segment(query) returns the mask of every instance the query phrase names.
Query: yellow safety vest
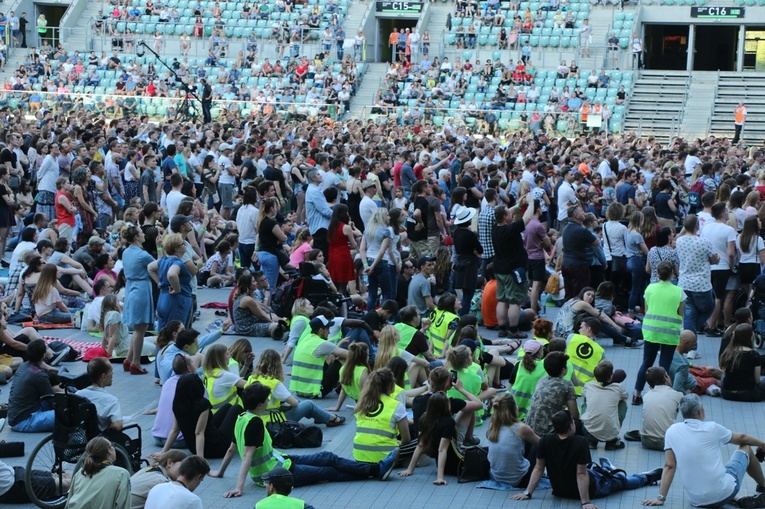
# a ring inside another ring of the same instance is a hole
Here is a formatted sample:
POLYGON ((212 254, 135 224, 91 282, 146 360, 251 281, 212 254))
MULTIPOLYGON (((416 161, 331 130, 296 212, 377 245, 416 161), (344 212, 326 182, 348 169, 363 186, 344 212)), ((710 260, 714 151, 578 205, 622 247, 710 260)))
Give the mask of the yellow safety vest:
POLYGON ((449 325, 459 317, 455 314, 447 311, 437 309, 432 312, 431 324, 428 330, 427 336, 433 347, 433 354, 437 357, 442 356, 444 349, 445 342, 449 339, 449 325))
POLYGON ((314 358, 313 353, 324 340, 315 334, 311 333, 299 341, 294 351, 293 362, 293 370, 289 388, 291 392, 297 393, 300 397, 315 397, 321 395, 321 387, 323 376, 324 358, 314 358))
POLYGON ((260 416, 264 423, 268 423, 271 422, 271 412, 275 412, 279 414, 281 418, 286 419, 284 415, 280 410, 281 404, 282 402, 275 397, 274 392, 275 388, 280 382, 278 379, 267 377, 251 375, 246 382, 246 387, 254 383, 260 383, 271 390, 267 406, 268 414, 260 416))
POLYGON ((365 415, 361 413, 356 413, 357 427, 353 445, 353 455, 356 460, 362 462, 377 463, 383 459, 399 445, 396 430, 391 428, 391 421, 399 402, 388 395, 381 395, 380 405, 374 415, 365 415))
POLYGON ((204 373, 204 381, 208 396, 208 399, 212 407, 211 412, 214 414, 226 404, 237 405, 237 404, 241 406, 241 402, 237 393, 237 388, 235 385, 230 388, 225 397, 219 399, 214 397, 214 389, 215 381, 219 378, 223 371, 220 369, 214 369, 212 374, 204 373))
POLYGON ((649 342, 674 346, 678 345, 683 323, 683 317, 678 314, 677 310, 682 298, 683 289, 666 281, 650 284, 645 290, 646 312, 643 322, 642 328, 644 339, 649 342))
POLYGON ((574 334, 570 341, 566 352, 570 359, 581 385, 575 386, 576 394, 581 396, 582 386, 588 382, 594 380, 594 369, 603 357, 604 349, 594 341, 584 335, 578 334, 574 334))
POLYGON ((299 499, 274 493, 256 504, 255 509, 305 509, 305 502, 299 499))

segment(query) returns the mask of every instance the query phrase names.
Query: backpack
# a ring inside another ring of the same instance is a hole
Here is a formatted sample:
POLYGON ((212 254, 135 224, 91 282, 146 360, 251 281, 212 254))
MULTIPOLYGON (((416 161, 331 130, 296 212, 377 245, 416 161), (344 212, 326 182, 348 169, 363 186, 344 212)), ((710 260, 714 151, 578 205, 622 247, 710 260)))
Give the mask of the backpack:
POLYGON ((291 316, 291 311, 294 301, 302 294, 303 279, 299 276, 286 281, 276 289, 272 297, 271 306, 273 313, 279 316, 291 316))
POLYGON ((694 206, 700 206, 700 198, 704 193, 704 180, 701 176, 691 187, 688 197, 688 201, 689 205, 694 206))

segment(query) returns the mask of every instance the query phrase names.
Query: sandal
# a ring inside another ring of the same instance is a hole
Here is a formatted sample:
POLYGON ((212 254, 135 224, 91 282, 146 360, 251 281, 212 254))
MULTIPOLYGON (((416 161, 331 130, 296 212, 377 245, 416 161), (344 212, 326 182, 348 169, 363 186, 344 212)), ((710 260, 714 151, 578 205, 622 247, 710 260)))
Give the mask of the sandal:
POLYGON ((217 316, 227 316, 227 312, 223 310, 216 310, 214 314, 217 316))
POLYGON ((618 438, 614 440, 606 443, 605 448, 607 450, 615 450, 624 449, 626 446, 626 444, 618 438))
POLYGON ((339 426, 345 423, 346 421, 345 417, 340 416, 336 415, 333 415, 333 419, 329 421, 326 425, 328 428, 335 427, 339 426))
POLYGON ((523 342, 519 339, 516 340, 508 344, 508 346, 512 347, 512 352, 509 353, 512 354, 516 352, 521 346, 523 342))

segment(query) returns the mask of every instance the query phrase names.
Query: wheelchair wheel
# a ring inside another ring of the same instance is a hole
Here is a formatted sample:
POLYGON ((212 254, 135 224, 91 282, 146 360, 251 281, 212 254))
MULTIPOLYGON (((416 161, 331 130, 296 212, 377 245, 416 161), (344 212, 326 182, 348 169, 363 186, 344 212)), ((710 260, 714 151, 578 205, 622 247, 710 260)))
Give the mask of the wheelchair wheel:
POLYGON ((765 343, 765 335, 762 334, 756 331, 755 332, 753 336, 753 340, 754 348, 757 349, 762 349, 765 343))
MULTIPOLYGON (((131 464, 131 460, 129 455, 123 447, 119 444, 112 442, 113 447, 114 446, 116 454, 116 459, 113 464, 126 470, 131 477, 133 473, 133 471, 131 464)), ((84 458, 84 454, 78 461, 74 468, 73 475, 81 469, 84 458)))
POLYGON ((60 509, 65 506, 69 488, 61 489, 62 479, 65 472, 64 463, 57 460, 53 444, 53 435, 51 434, 42 440, 34 449, 27 462, 25 476, 25 485, 27 494, 32 502, 39 507, 45 509, 60 509))

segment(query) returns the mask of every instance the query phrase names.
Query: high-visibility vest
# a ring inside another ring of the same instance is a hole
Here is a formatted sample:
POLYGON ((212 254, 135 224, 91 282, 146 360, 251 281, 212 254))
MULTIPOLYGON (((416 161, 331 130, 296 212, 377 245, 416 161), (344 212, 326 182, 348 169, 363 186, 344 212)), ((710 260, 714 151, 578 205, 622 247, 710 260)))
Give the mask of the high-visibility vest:
POLYGON ((37 23, 37 28, 38 34, 46 35, 47 31, 47 20, 45 20, 38 18, 37 23))
POLYGON ((303 331, 298 339, 298 343, 304 338, 311 333, 311 329, 309 324, 310 320, 306 317, 301 315, 297 315, 292 317, 291 327, 297 322, 305 321, 306 325, 303 331))
POLYGON ((399 445, 397 438, 396 430, 391 428, 391 421, 399 402, 388 395, 381 395, 380 408, 371 416, 356 412, 357 428, 353 445, 353 455, 356 460, 362 462, 377 463, 383 459, 399 445))
MULTIPOLYGON (((347 396, 351 397, 353 400, 358 401, 360 394, 360 380, 363 373, 366 367, 362 366, 355 366, 353 376, 353 381, 352 385, 341 385, 347 396)), ((340 378, 342 379, 346 366, 342 366, 340 370, 340 378)))
POLYGON ((594 380, 594 369, 603 357, 604 349, 594 341, 584 335, 578 334, 574 334, 570 341, 566 352, 569 357, 581 386, 575 386, 576 394, 581 396, 582 386, 588 382, 594 380))
MULTIPOLYGON (((462 383, 464 388, 467 392, 476 396, 480 395, 482 381, 480 376, 477 373, 480 368, 480 366, 472 362, 471 365, 466 368, 459 370, 457 370, 458 378, 462 383)), ((460 392, 452 386, 447 393, 447 397, 465 400, 468 399, 460 392)))
POLYGON ((432 312, 432 319, 430 327, 428 329, 428 338, 433 347, 433 353, 436 357, 440 357, 444 350, 445 343, 448 339, 449 327, 453 320, 458 318, 456 314, 446 311, 437 309, 432 312))
POLYGON ((268 423, 271 422, 271 412, 278 412, 282 418, 286 418, 280 410, 282 401, 276 398, 274 394, 275 387, 281 382, 278 379, 267 377, 251 375, 246 382, 246 386, 256 383, 260 383, 271 390, 267 406, 268 414, 260 416, 264 423, 268 423))
POLYGON ((667 281, 661 281, 650 285, 645 289, 646 312, 642 327, 644 339, 649 342, 668 345, 678 345, 683 323, 683 317, 678 314, 677 310, 682 298, 683 290, 667 281))
POLYGON ((521 366, 518 367, 515 381, 510 391, 516 402, 518 407, 518 415, 521 420, 525 417, 530 406, 531 399, 538 381, 543 377, 547 375, 542 360, 535 361, 535 368, 531 373, 521 366))
POLYGON ((305 502, 299 499, 275 493, 258 502, 255 507, 255 509, 305 509, 305 502))
POLYGON ((294 351, 292 376, 289 387, 290 391, 306 397, 317 397, 321 392, 321 387, 323 376, 324 358, 314 358, 313 353, 324 340, 316 334, 311 333, 299 341, 294 351))
POLYGON ((740 107, 735 108, 735 124, 743 124, 745 120, 745 115, 746 109, 745 105, 740 107))
POLYGON ((397 345, 399 349, 404 350, 408 347, 412 340, 414 335, 414 334, 419 330, 407 324, 399 322, 394 325, 394 326, 399 332, 400 339, 397 345))
POLYGON ((212 374, 204 373, 204 383, 207 391, 208 399, 212 407, 211 412, 214 414, 226 404, 236 405, 237 404, 241 405, 241 402, 237 393, 237 388, 235 385, 231 387, 226 395, 222 398, 214 398, 214 387, 215 381, 219 378, 223 371, 220 369, 214 369, 212 374))
MULTIPOLYGON (((275 452, 272 446, 272 441, 270 435, 266 429, 264 424, 264 433, 263 444, 254 451, 248 471, 251 477, 255 480, 259 480, 262 475, 279 466, 289 468, 291 461, 287 458, 281 458, 275 452)), ((245 454, 245 431, 251 420, 257 418, 262 420, 260 416, 249 412, 246 412, 239 415, 235 424, 234 435, 237 447, 240 457, 244 458, 245 454)))

